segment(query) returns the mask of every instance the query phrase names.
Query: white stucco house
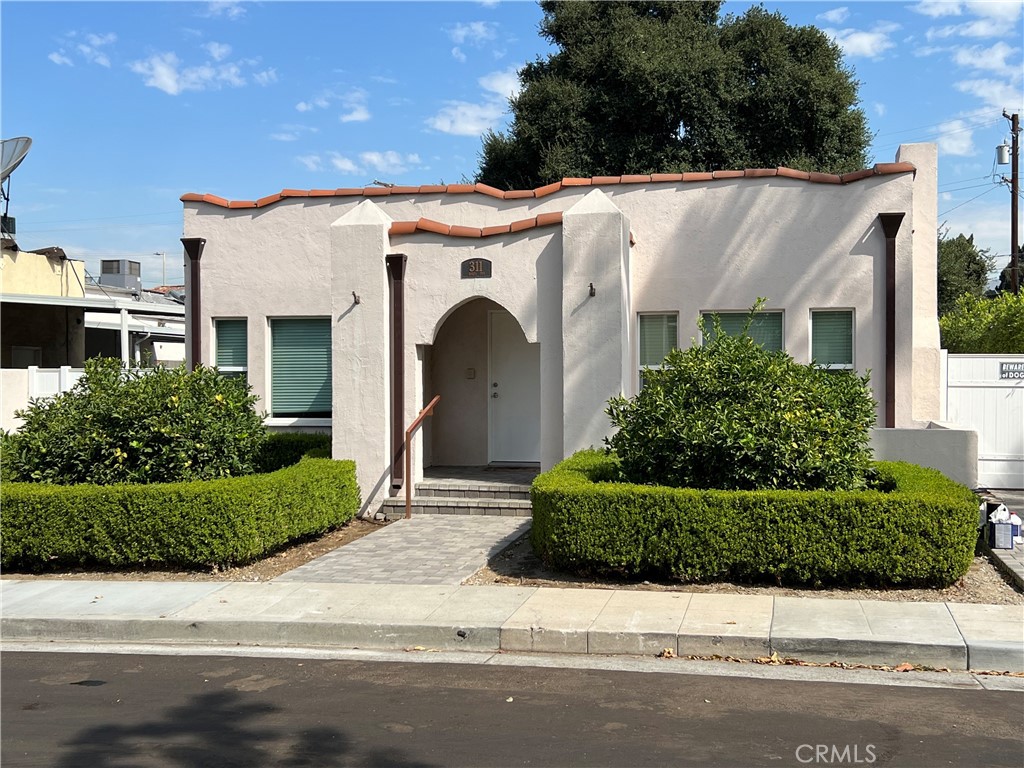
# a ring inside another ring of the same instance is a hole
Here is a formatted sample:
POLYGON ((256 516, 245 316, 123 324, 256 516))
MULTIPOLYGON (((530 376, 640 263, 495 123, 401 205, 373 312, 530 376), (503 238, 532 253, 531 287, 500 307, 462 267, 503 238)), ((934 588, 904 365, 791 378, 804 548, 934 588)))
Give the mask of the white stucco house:
MULTIPOLYGON (((414 476, 427 466, 537 463, 545 469, 578 449, 600 445, 611 427, 603 411, 610 396, 638 391, 641 366, 658 364, 671 346, 691 344, 701 313, 743 313, 761 295, 768 300, 757 331, 767 345, 784 348, 797 360, 871 372, 880 426, 919 432, 939 419, 939 335, 936 314, 936 147, 929 144, 902 145, 894 162, 839 176, 781 168, 564 180, 535 190, 503 192, 481 184, 286 191, 253 201, 230 201, 208 194, 183 195, 190 359, 246 374, 273 427, 331 429, 334 456, 355 458, 368 507, 401 485, 403 430, 435 394, 442 399, 414 444, 414 476)), ((892 441, 876 440, 883 454, 892 441)))

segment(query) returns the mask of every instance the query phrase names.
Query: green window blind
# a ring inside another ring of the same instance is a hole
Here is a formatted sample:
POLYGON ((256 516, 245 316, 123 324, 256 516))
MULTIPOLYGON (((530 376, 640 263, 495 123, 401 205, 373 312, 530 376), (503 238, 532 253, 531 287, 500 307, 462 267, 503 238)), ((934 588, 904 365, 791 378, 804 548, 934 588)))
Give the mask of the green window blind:
MULTIPOLYGON (((754 341, 769 351, 781 351, 783 347, 783 318, 781 312, 761 312, 756 315, 751 323, 748 333, 754 341)), ((703 313, 703 318, 706 330, 705 337, 705 343, 713 338, 714 332, 713 316, 717 314, 723 332, 730 336, 741 335, 749 313, 743 312, 723 312, 721 313, 703 313)))
POLYGON ((330 417, 332 408, 331 377, 331 324, 329 318, 271 319, 271 409, 273 417, 330 417))
POLYGON ((639 318, 639 361, 641 367, 649 367, 660 366, 669 352, 678 345, 677 332, 677 314, 641 314, 639 318))
POLYGON ((853 311, 812 311, 811 316, 812 350, 812 360, 820 366, 836 368, 853 368, 853 311))
POLYGON ((247 321, 243 319, 222 319, 215 321, 216 351, 216 367, 226 372, 247 370, 247 321))

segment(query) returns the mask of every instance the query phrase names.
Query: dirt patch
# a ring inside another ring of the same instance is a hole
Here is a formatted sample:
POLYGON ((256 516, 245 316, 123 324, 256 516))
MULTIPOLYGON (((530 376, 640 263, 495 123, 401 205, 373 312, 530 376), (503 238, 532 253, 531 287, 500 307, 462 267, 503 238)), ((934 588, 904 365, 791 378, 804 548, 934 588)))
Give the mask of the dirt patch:
POLYGON ((19 572, 6 570, 1 578, 23 580, 49 579, 57 580, 165 581, 213 581, 254 582, 267 581, 381 528, 382 524, 355 518, 344 525, 321 536, 300 541, 278 551, 261 560, 248 565, 219 570, 178 570, 159 568, 90 569, 78 568, 40 573, 19 572))
POLYGON ((1024 595, 1006 580, 986 556, 976 556, 967 574, 956 583, 945 589, 853 589, 829 589, 797 588, 728 582, 693 584, 665 581, 633 581, 585 577, 563 573, 550 568, 534 553, 527 534, 518 539, 492 558, 486 566, 467 579, 464 584, 526 586, 565 588, 671 591, 705 593, 811 597, 833 599, 859 599, 892 601, 976 603, 997 605, 1024 604, 1024 595))

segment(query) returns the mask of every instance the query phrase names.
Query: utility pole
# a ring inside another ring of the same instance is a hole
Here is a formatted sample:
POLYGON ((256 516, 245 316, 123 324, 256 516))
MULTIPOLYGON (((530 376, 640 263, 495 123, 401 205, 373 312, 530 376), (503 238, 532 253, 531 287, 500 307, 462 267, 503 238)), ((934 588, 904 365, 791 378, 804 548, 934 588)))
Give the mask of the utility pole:
POLYGON ((161 256, 162 260, 162 275, 161 286, 167 286, 166 275, 166 252, 157 252, 153 254, 156 255, 161 256))
MULTIPOLYGON (((1020 132, 1019 113, 1008 114, 1004 109, 1003 116, 1011 122, 1011 177, 1009 181, 1011 192, 1011 240, 1010 261, 1011 287, 1014 294, 1019 296, 1019 253, 1020 247, 1018 231, 1019 170, 1019 136, 1020 132)), ((1003 181, 1007 181, 1004 176, 1003 181)))

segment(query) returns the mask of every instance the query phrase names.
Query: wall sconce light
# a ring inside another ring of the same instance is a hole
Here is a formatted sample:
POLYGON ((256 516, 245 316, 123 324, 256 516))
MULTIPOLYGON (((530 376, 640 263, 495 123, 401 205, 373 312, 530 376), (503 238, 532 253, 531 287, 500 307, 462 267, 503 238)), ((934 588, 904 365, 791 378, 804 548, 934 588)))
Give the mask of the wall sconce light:
POLYGON ((589 296, 592 297, 596 296, 596 290, 592 281, 589 285, 589 296))
POLYGON ((360 296, 355 293, 355 291, 352 292, 353 299, 353 303, 356 304, 360 304, 361 300, 360 296))

